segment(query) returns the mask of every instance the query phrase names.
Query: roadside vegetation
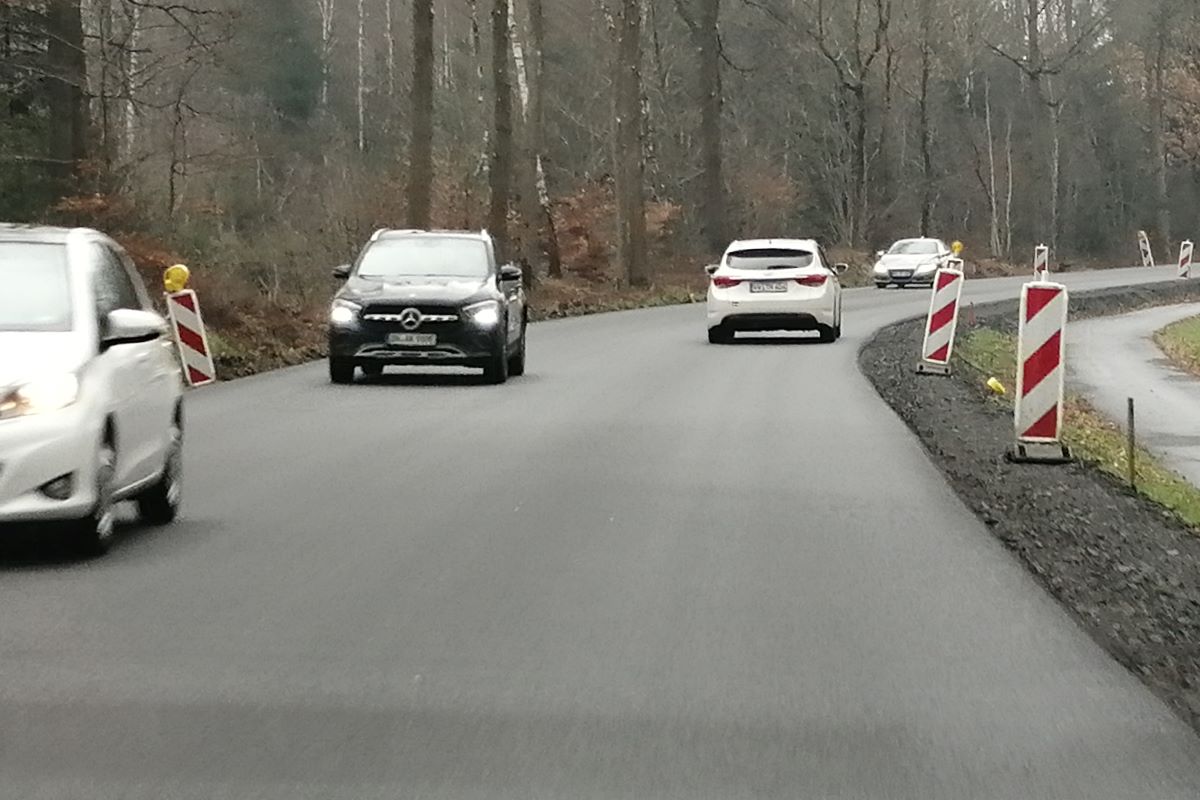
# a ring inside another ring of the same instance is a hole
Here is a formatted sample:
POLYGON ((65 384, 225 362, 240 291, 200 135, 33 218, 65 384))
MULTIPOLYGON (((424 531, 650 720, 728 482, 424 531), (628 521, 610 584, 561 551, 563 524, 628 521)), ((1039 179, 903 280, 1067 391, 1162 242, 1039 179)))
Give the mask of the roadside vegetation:
POLYGON ((1200 316, 1176 322, 1155 333, 1154 340, 1167 357, 1178 367, 1200 377, 1200 316))
MULTIPOLYGON (((1126 434, 1119 426, 1096 411, 1079 397, 1067 396, 1064 417, 1064 440, 1075 456, 1092 464, 1122 483, 1128 480, 1126 434)), ((1012 334, 985 327, 978 327, 967 332, 957 345, 956 357, 974 373, 982 387, 988 378, 995 377, 1006 387, 1008 393, 996 401, 1011 406, 1011 392, 1015 391, 1017 339, 1012 334)), ((1136 487, 1139 493, 1175 514, 1189 526, 1200 532, 1200 489, 1161 465, 1148 451, 1138 447, 1135 457, 1136 487)))

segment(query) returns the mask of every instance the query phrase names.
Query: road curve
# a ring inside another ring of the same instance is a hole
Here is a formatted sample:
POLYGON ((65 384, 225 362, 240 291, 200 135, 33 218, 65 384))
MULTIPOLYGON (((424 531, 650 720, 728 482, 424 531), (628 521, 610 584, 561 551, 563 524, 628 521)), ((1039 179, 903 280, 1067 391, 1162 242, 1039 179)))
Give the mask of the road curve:
POLYGON ((1165 465, 1200 487, 1200 380, 1173 366, 1152 339, 1155 332, 1177 321, 1200 314, 1200 303, 1153 308, 1124 315, 1084 321, 1068 328, 1069 373, 1074 386, 1110 419, 1123 422, 1127 415, 1127 398, 1135 398, 1139 441, 1160 456, 1165 465))
MULTIPOLYGON (((925 308, 927 292, 866 290, 846 295, 847 338, 833 346, 706 345, 701 307, 634 312, 541 324, 531 330, 531 374, 499 388, 460 379, 399 378, 348 387, 331 386, 317 364, 205 389, 191 397, 186 519, 168 532, 130 530, 108 559, 82 565, 15 562, 0 564, 0 797, 32 798, 390 798, 659 798, 1164 799, 1200 798, 1200 740, 1083 633, 952 494, 920 446, 857 372, 855 353, 869 332, 925 308)), ((1065 275, 1077 289, 1168 277, 1165 271, 1065 275)), ((967 290, 974 301, 1015 297, 1019 281, 976 281, 967 290)))

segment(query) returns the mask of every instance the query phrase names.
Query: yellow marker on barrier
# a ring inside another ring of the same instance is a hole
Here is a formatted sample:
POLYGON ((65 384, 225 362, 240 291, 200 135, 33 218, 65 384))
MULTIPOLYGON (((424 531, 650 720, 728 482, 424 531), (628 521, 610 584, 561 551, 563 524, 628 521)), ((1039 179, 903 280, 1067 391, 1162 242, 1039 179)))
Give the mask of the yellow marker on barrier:
POLYGON ((960 241, 955 240, 951 245, 951 248, 954 255, 956 257, 960 256, 964 249, 964 244, 960 241))
POLYGON ((992 376, 987 382, 987 386, 996 394, 1001 396, 1006 395, 1006 388, 999 380, 992 376))
POLYGON ((188 268, 181 264, 177 264, 168 268, 164 273, 163 280, 165 289, 168 294, 172 294, 180 292, 186 289, 190 276, 190 272, 188 268))

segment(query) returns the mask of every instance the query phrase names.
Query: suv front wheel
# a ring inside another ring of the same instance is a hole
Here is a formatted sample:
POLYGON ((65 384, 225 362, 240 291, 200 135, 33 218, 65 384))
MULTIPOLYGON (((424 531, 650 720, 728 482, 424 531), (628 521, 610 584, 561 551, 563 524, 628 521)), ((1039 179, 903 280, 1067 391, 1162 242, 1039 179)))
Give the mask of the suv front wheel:
POLYGON ((508 374, 511 376, 524 376, 526 365, 527 337, 527 326, 523 323, 520 338, 517 348, 517 352, 508 359, 508 374))
POLYGON ((493 351, 487 364, 484 368, 484 378, 487 383, 494 384, 502 384, 506 382, 509 376, 509 358, 502 334, 493 347, 493 351))
POLYGON ((355 367, 353 361, 341 358, 329 357, 329 370, 331 382, 337 384, 348 384, 352 383, 354 379, 355 367))

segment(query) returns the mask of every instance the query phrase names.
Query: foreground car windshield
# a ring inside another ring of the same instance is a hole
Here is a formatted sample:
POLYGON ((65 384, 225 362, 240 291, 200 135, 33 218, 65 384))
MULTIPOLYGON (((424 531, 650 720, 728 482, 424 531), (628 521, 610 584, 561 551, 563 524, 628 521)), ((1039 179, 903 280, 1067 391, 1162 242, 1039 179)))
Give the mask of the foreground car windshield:
POLYGON ((490 269, 486 245, 476 239, 448 238, 414 238, 379 242, 368 248, 358 269, 358 276, 364 278, 396 278, 429 277, 486 278, 490 269))
POLYGON ((890 254, 901 255, 935 255, 940 251, 936 242, 918 241, 916 242, 899 242, 894 245, 889 252, 890 254))
POLYGON ((0 331, 65 331, 71 329, 71 300, 67 265, 62 247, 58 245, 15 242, 0 242, 0 331))
POLYGON ((769 270, 807 268, 813 264, 814 258, 813 253, 792 249, 748 249, 730 253, 727 258, 728 265, 731 269, 742 270, 769 270))

